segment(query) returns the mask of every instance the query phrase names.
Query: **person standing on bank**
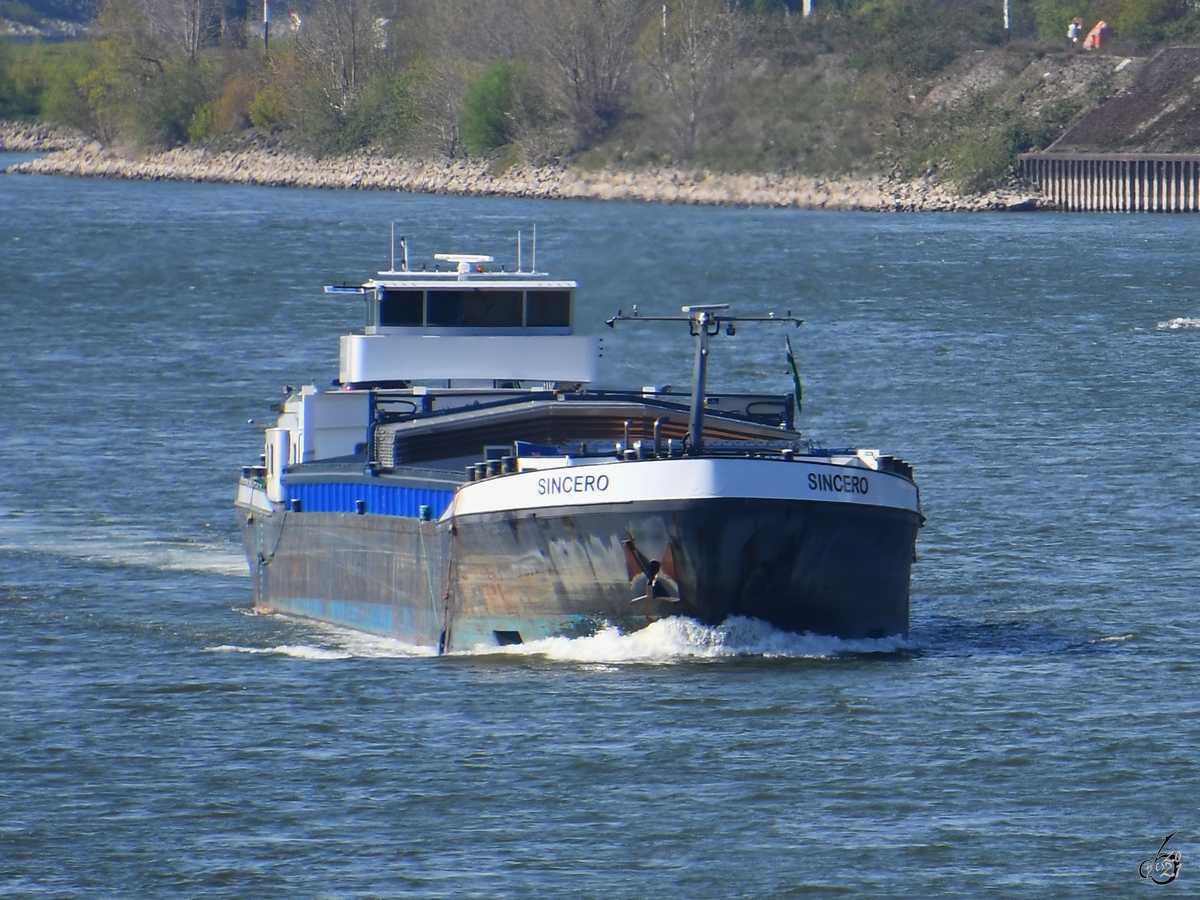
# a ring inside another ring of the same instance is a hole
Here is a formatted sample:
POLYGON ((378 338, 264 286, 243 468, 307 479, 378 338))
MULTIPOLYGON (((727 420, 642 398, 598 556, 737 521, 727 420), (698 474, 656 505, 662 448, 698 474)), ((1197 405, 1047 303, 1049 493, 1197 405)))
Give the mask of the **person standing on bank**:
POLYGON ((1069 24, 1067 31, 1067 36, 1070 42, 1073 47, 1078 45, 1083 26, 1083 22, 1081 18, 1075 17, 1069 24))

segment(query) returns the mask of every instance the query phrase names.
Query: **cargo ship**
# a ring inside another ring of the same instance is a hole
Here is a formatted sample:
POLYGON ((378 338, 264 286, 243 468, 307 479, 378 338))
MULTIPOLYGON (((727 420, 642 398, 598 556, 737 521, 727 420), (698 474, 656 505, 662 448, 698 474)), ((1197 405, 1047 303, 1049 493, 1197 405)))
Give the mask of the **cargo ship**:
POLYGON ((258 611, 296 615, 381 635, 440 653, 588 635, 608 627, 629 633, 672 615, 715 626, 736 615, 760 619, 779 629, 853 639, 908 635, 911 572, 922 515, 912 468, 899 458, 866 449, 823 449, 804 439, 795 427, 796 394, 725 394, 708 391, 710 343, 733 340, 739 329, 796 328, 801 321, 789 315, 736 316, 723 304, 689 305, 674 315, 616 314, 608 325, 686 328, 695 349, 691 389, 598 389, 602 339, 572 333, 577 283, 552 278, 522 264, 519 240, 515 267, 478 254, 438 254, 418 271, 409 265, 408 242, 402 237, 388 269, 360 284, 325 287, 328 293, 366 302, 365 328, 340 337, 338 377, 330 387, 286 388, 258 464, 243 468, 235 502, 258 611))

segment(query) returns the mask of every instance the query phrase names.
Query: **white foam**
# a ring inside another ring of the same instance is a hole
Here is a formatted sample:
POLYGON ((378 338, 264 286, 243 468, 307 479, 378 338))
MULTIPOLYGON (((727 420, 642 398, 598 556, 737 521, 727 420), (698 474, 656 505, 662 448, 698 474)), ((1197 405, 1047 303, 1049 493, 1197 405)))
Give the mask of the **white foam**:
POLYGON ((172 571, 203 572, 232 576, 249 577, 249 568, 243 552, 209 544, 156 541, 143 545, 153 566, 172 571))
MULTIPOLYGON (((535 656, 555 661, 587 663, 589 670, 606 671, 614 664, 629 663, 665 664, 698 659, 714 660, 751 657, 788 659, 831 658, 869 654, 890 654, 913 648, 898 636, 879 639, 846 640, 820 635, 783 632, 759 620, 735 616, 718 626, 707 626, 687 617, 670 617, 631 633, 622 633, 614 627, 605 628, 594 635, 576 638, 556 637, 505 646, 480 645, 469 651, 453 651, 454 657, 535 656)), ((322 646, 288 644, 267 648, 250 648, 227 645, 205 648, 211 652, 236 652, 284 655, 313 660, 336 660, 352 658, 405 658, 437 656, 436 648, 411 645, 397 640, 328 624, 271 613, 284 619, 303 623, 322 646)))
POLYGON ((1196 328, 1200 328, 1200 318, 1178 317, 1157 324, 1158 330, 1175 330, 1196 328))
POLYGON ((45 554, 101 564, 150 568, 166 571, 195 572, 244 577, 248 576, 248 567, 243 555, 228 545, 164 539, 147 534, 147 529, 131 526, 93 523, 68 519, 44 521, 16 514, 0 518, 0 550, 45 554))
MULTIPOLYGON (((437 656, 436 648, 413 645, 396 639, 355 630, 328 623, 271 612, 266 615, 303 625, 323 646, 312 648, 329 656, 315 655, 304 658, 321 659, 371 658, 377 659, 437 656)), ((237 611, 247 615, 260 615, 253 610, 241 608, 237 611)), ((281 648, 267 648, 253 652, 282 652, 281 648)), ((212 650, 224 650, 237 648, 206 648, 212 650)), ((248 649, 243 652, 252 652, 248 649)))
POLYGON ((1134 639, 1135 635, 1132 633, 1128 633, 1120 635, 1103 637, 1089 641, 1094 644, 1102 643, 1116 643, 1128 641, 1134 639))
POLYGON ((593 663, 669 663, 687 660, 750 657, 775 658, 828 658, 869 653, 894 653, 908 646, 898 637, 880 639, 846 640, 825 636, 784 632, 756 619, 733 617, 718 626, 706 626, 686 617, 671 617, 654 623, 636 632, 624 634, 611 626, 591 636, 577 638, 555 637, 502 647, 477 647, 472 653, 480 655, 494 654, 540 656, 554 660, 593 663))
POLYGON ((344 629, 329 625, 321 625, 338 644, 341 650, 356 658, 364 658, 381 659, 437 656, 436 648, 413 645, 392 638, 344 629))
POLYGON ((279 655, 308 660, 341 660, 353 658, 354 654, 344 651, 331 650, 324 648, 306 645, 286 645, 264 648, 245 647, 234 645, 223 645, 205 648, 206 652, 221 652, 253 654, 279 655))

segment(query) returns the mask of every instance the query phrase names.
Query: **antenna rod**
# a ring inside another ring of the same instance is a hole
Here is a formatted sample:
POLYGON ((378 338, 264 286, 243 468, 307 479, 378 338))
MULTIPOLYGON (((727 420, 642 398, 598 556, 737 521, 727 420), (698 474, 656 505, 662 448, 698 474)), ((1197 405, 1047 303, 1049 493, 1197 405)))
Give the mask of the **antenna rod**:
POLYGON ((536 221, 533 225, 532 247, 531 256, 531 272, 535 275, 537 271, 536 266, 536 241, 537 237, 536 226, 536 221))
POLYGON ((705 402, 707 361, 709 353, 708 341, 710 322, 714 319, 711 311, 699 310, 691 313, 691 321, 695 338, 695 351, 693 375, 693 388, 689 413, 688 443, 690 453, 698 455, 703 453, 703 417, 705 402))
POLYGON ((520 230, 518 230, 517 237, 517 272, 521 274, 522 268, 522 245, 521 247, 522 234, 520 230))

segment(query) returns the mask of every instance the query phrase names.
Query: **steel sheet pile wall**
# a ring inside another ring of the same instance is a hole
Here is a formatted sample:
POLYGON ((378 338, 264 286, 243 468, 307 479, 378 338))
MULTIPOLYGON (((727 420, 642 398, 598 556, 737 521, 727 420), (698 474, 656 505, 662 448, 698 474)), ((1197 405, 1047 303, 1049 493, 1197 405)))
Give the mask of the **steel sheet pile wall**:
POLYGON ((1200 210, 1200 156, 1162 155, 1101 155, 1025 154, 1019 158, 1019 174, 1036 186, 1056 208, 1066 211, 1194 212, 1200 210))

